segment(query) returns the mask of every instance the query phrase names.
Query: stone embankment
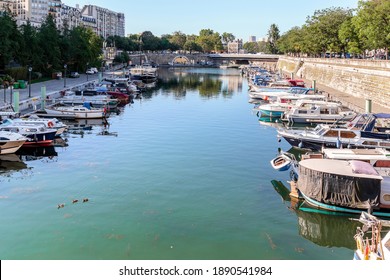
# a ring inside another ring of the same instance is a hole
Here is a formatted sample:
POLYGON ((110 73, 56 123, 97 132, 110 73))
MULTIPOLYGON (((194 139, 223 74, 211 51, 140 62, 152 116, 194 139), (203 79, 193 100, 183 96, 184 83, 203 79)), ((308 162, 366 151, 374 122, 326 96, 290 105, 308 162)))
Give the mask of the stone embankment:
POLYGON ((277 69, 287 75, 297 78, 302 78, 308 82, 314 81, 318 89, 324 91, 340 100, 355 106, 361 109, 363 112, 368 100, 372 103, 373 112, 390 112, 390 61, 383 60, 379 61, 344 59, 326 59, 281 57, 277 64, 277 69))

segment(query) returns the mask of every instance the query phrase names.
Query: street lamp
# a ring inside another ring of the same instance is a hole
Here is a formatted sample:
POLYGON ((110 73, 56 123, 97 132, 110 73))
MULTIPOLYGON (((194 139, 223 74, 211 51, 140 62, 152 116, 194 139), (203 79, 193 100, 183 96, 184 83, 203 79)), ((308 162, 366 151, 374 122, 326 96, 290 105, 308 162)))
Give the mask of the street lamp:
POLYGON ((65 72, 64 81, 64 88, 66 88, 66 83, 67 69, 67 64, 64 64, 64 70, 65 68, 64 74, 65 72))
MULTIPOLYGON (((89 75, 90 74, 86 73, 87 78, 87 82, 89 79, 89 75)), ((88 72, 89 65, 89 61, 87 64, 87 70, 88 72)))
POLYGON ((31 65, 28 69, 29 75, 29 98, 31 98, 31 76, 32 68, 31 65))

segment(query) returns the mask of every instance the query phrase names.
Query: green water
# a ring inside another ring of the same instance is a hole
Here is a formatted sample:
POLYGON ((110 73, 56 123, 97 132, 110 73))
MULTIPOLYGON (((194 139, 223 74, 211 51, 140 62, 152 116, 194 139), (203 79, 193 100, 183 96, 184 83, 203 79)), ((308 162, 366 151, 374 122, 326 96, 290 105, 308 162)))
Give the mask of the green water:
POLYGON ((63 134, 64 147, 55 147, 55 154, 43 156, 20 156, 23 161, 18 163, 2 160, 0 174, 0 259, 61 259, 68 260, 91 259, 119 260, 124 259, 206 260, 219 259, 225 260, 262 259, 276 260, 349 259, 353 257, 355 225, 345 217, 324 215, 292 210, 288 201, 284 202, 271 183, 275 179, 287 183, 289 174, 272 170, 269 162, 277 153, 278 148, 289 150, 287 142, 277 142, 275 127, 260 124, 252 111, 253 105, 248 103, 247 82, 236 70, 202 69, 186 69, 172 70, 162 69, 158 87, 130 105, 126 105, 119 114, 110 116, 108 131, 111 135, 100 135, 104 128, 94 125, 91 131, 63 134), (62 208, 56 208, 61 203, 66 205, 62 208), (82 202, 82 198, 88 198, 88 202, 82 202))

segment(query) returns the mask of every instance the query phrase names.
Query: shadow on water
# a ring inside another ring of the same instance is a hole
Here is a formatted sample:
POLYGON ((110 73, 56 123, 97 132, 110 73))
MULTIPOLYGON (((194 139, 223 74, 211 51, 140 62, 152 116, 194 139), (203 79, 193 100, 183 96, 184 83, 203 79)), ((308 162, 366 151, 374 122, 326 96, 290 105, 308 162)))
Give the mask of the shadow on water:
POLYGON ((287 208, 297 215, 298 227, 299 234, 306 239, 320 246, 327 247, 341 247, 353 250, 357 247, 354 238, 357 228, 360 224, 359 222, 353 221, 349 218, 357 218, 354 216, 346 215, 339 213, 329 212, 311 208, 303 202, 291 198, 289 194, 290 192, 288 188, 281 182, 273 179, 271 182, 274 188, 282 198, 284 202, 289 202, 287 208))

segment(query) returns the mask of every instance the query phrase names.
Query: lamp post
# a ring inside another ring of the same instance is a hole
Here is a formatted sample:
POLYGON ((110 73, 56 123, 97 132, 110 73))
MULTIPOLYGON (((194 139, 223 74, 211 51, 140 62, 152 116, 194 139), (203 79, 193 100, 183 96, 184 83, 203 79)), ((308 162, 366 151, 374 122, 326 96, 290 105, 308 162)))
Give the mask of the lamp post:
MULTIPOLYGON (((89 75, 90 74, 86 73, 87 79, 88 82, 89 80, 89 75)), ((87 72, 89 67, 89 62, 87 62, 87 72)))
POLYGON ((32 68, 31 65, 28 69, 29 75, 29 98, 31 98, 31 76, 32 68))
POLYGON ((66 88, 66 83, 67 69, 67 64, 64 64, 64 70, 65 68, 64 74, 65 72, 64 79, 64 88, 66 88))

